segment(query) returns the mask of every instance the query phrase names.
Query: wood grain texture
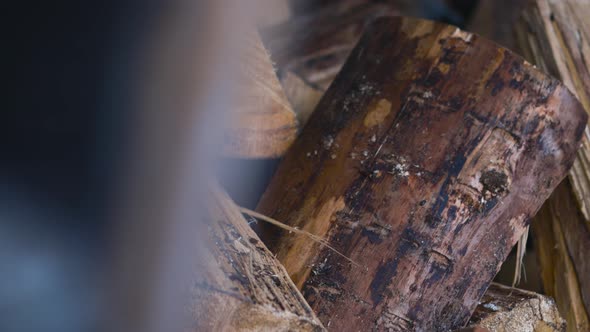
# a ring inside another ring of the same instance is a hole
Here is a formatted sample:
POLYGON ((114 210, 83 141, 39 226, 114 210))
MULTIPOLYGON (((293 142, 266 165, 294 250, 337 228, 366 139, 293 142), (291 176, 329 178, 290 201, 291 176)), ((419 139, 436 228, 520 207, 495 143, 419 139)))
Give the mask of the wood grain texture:
MULTIPOLYGON (((545 291, 554 296, 560 309, 568 321, 568 331, 584 331, 589 330, 590 302, 590 265, 585 255, 590 249, 590 130, 586 128, 583 141, 567 180, 561 184, 542 210, 534 225, 534 237, 539 240, 538 249, 545 291)), ((515 30, 519 47, 524 56, 541 68, 561 79, 564 83, 580 100, 587 113, 590 113, 590 48, 590 25, 587 19, 590 14, 590 1, 567 0, 563 1, 543 0, 535 0, 529 2, 515 30)))
POLYGON ((233 157, 259 158, 280 157, 292 143, 297 135, 298 123, 294 112, 278 80, 268 53, 264 47, 258 34, 253 32, 245 36, 251 40, 244 51, 240 68, 237 96, 224 134, 223 155, 233 157))
POLYGON ((533 223, 533 234, 536 240, 540 242, 537 249, 540 264, 544 290, 547 294, 554 297, 561 313, 567 321, 567 331, 588 331, 590 328, 588 317, 584 309, 579 286, 579 279, 577 275, 572 261, 568 254, 561 225, 553 220, 550 209, 545 205, 536 217, 533 223))
POLYGON ((504 260, 533 215, 570 168, 587 119, 579 103, 559 82, 544 75, 516 55, 490 42, 451 26, 409 18, 380 18, 371 25, 322 99, 299 138, 283 159, 258 207, 259 212, 326 238, 332 246, 350 258, 355 264, 301 237, 286 234, 277 240, 268 237, 267 241, 327 328, 335 330, 352 329, 442 331, 463 326, 504 260))
POLYGON ((211 196, 209 208, 210 214, 208 252, 202 261, 207 266, 201 266, 196 271, 205 271, 197 277, 193 292, 193 306, 189 309, 194 315, 194 331, 324 331, 324 329, 303 297, 292 282, 284 269, 259 239, 230 198, 216 186, 211 186, 210 191, 211 196))
POLYGON ((514 331, 525 332, 564 332, 566 329, 566 322, 561 316, 553 299, 547 296, 528 291, 510 287, 495 283, 492 283, 478 305, 469 322, 468 327, 482 327, 491 332, 510 332, 514 331))

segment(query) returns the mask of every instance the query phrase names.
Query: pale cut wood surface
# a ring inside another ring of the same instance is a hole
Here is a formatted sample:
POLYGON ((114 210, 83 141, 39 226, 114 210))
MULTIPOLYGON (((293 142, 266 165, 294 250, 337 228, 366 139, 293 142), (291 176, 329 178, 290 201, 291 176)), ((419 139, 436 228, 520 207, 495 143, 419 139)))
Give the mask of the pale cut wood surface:
POLYGON ((297 135, 298 125, 296 116, 279 82, 269 55, 256 32, 246 33, 246 37, 251 40, 244 51, 240 65, 240 70, 236 93, 237 93, 224 134, 223 154, 230 157, 263 158, 280 157, 292 143, 297 135))
POLYGON ((564 332, 566 328, 566 322, 561 316, 553 299, 547 296, 532 292, 506 286, 496 283, 492 283, 481 300, 470 320, 468 326, 473 328, 478 327, 484 328, 491 332, 564 332))

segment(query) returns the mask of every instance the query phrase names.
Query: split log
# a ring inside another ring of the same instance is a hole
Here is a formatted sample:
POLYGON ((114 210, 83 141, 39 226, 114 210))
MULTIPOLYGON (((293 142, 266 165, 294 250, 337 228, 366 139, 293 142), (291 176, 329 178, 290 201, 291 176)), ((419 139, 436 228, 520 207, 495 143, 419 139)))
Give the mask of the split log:
POLYGON ((384 15, 391 15, 398 12, 391 5, 379 4, 369 2, 362 5, 350 6, 344 6, 337 4, 296 17, 283 24, 262 30, 261 34, 265 45, 270 51, 272 59, 281 70, 293 72, 297 74, 305 81, 321 88, 326 89, 343 65, 350 52, 358 41, 365 26, 376 17, 384 15))
POLYGON ((532 292, 505 286, 496 283, 492 283, 478 305, 469 322, 468 327, 473 328, 479 327, 484 328, 491 332, 506 332, 510 331, 529 332, 541 331, 550 332, 560 332, 565 331, 566 324, 563 318, 561 317, 554 300, 549 297, 532 292))
POLYGON ((371 25, 326 93, 298 139, 281 162, 258 206, 259 212, 327 239, 328 243, 347 258, 298 236, 284 234, 274 240, 275 228, 265 235, 268 243, 325 325, 334 330, 357 330, 375 329, 443 331, 463 326, 514 244, 543 201, 563 178, 571 165, 587 119, 577 100, 557 81, 541 73, 514 54, 486 40, 448 25, 408 18, 380 18, 371 25))
MULTIPOLYGON (((534 235, 537 241, 545 291, 555 297, 559 307, 564 313, 572 330, 589 330, 590 302, 590 265, 584 253, 590 251, 590 131, 587 127, 583 142, 568 178, 551 197, 533 225, 534 235), (556 266, 562 266, 564 270, 556 272, 556 266)), ((527 6, 515 30, 520 51, 531 61, 543 69, 561 79, 568 88, 578 97, 586 111, 590 114, 590 34, 590 25, 587 21, 590 11, 589 2, 570 0, 559 1, 549 0, 533 0, 527 6)))
POLYGON ((200 266, 198 271, 204 271, 204 275, 199 275, 193 291, 194 306, 191 308, 195 321, 194 331, 324 331, 324 329, 303 297, 292 282, 284 269, 249 226, 237 207, 226 194, 216 187, 212 187, 210 191, 211 196, 209 227, 209 240, 208 249, 202 261, 207 266, 200 266))
POLYGON ((535 238, 536 250, 539 263, 544 292, 554 298, 560 311, 566 320, 568 331, 590 331, 589 319, 584 306, 580 285, 587 282, 588 275, 577 274, 574 259, 579 263, 579 258, 585 256, 587 249, 574 252, 574 256, 570 256, 567 243, 566 230, 575 240, 581 235, 575 234, 576 229, 583 231, 579 224, 583 222, 576 208, 571 192, 568 188, 568 182, 564 181, 558 187, 547 202, 543 206, 532 222, 532 232, 535 238), (574 233, 570 233, 573 227, 574 233))
POLYGON ((262 158, 279 157, 286 151, 295 139, 298 128, 296 116, 289 103, 278 80, 269 56, 257 33, 253 33, 248 36, 252 41, 244 51, 243 59, 241 63, 237 95, 231 114, 230 120, 225 131, 223 149, 223 155, 233 157, 262 158))

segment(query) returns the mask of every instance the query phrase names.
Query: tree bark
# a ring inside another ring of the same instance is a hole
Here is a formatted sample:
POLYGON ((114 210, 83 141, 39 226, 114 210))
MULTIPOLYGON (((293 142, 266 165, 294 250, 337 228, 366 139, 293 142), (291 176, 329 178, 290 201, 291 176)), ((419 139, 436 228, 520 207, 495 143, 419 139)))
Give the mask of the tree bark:
MULTIPOLYGON (((590 15, 590 7, 586 1, 570 0, 559 1, 551 0, 535 0, 526 8, 516 30, 519 49, 525 57, 551 74, 562 80, 567 87, 577 96, 586 111, 590 115, 590 39, 590 24, 587 19, 590 15)), ((586 130, 582 146, 569 176, 581 211, 590 226, 590 130, 586 130)))
POLYGON ((258 33, 254 32, 246 35, 249 41, 246 45, 242 59, 236 93, 236 99, 228 122, 225 131, 223 149, 223 155, 232 157, 263 158, 280 157, 292 143, 297 135, 298 127, 296 116, 278 80, 269 56, 260 39, 258 33))
POLYGON ((324 329, 303 297, 292 282, 284 269, 259 239, 230 198, 217 187, 212 187, 210 191, 211 196, 209 228, 209 250, 202 261, 207 266, 200 266, 198 271, 205 271, 197 279, 193 292, 193 306, 191 310, 195 319, 194 331, 324 331, 324 329))
POLYGON ((409 18, 380 18, 371 25, 324 96, 301 135, 281 162, 258 206, 259 212, 327 239, 330 245, 348 258, 343 257, 302 237, 284 234, 276 241, 269 235, 267 241, 326 326, 333 330, 354 329, 441 331, 463 326, 517 239, 549 193, 563 178, 571 165, 587 119, 577 100, 557 81, 546 76, 512 53, 476 36, 447 25, 409 18))
MULTIPOLYGON (((537 240, 544 287, 547 293, 555 297, 559 307, 563 312, 568 321, 568 330, 589 330, 590 297, 590 265, 582 253, 590 251, 590 130, 586 128, 583 141, 567 180, 562 183, 551 197, 533 225, 534 236, 537 240), (562 267, 562 272, 556 269, 562 267)), ((590 113, 590 67, 590 24, 586 21, 590 14, 590 8, 587 2, 571 0, 560 1, 546 0, 536 0, 529 3, 516 27, 516 36, 521 52, 531 61, 543 69, 561 79, 564 83, 580 100, 587 113, 590 113)))
POLYGON ((566 325, 565 320, 561 317, 554 300, 549 297, 535 293, 515 288, 508 287, 497 283, 492 283, 478 305, 469 322, 468 327, 472 328, 481 327, 486 329, 491 332, 506 332, 510 331, 529 332, 541 331, 550 332, 561 332, 565 331, 566 325))

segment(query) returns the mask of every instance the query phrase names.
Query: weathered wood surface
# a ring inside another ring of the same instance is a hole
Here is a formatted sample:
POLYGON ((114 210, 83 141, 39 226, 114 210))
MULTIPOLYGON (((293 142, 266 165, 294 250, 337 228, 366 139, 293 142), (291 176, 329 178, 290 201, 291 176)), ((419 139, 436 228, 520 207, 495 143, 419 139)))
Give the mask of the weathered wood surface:
MULTIPOLYGON (((583 141, 567 180, 562 183, 548 201, 535 222, 533 230, 538 243, 538 249, 545 291, 555 297, 558 305, 568 321, 568 331, 589 331, 590 299, 590 265, 584 253, 590 251, 590 131, 586 128, 583 141)), ((590 32, 590 2, 574 0, 555 1, 551 0, 531 0, 527 6, 515 30, 519 48, 523 55, 541 68, 561 79, 564 83, 580 100, 587 113, 590 113, 590 48, 589 44, 590 32)))
POLYGON ((481 300, 473 314, 469 322, 468 327, 482 327, 491 332, 510 332, 514 331, 523 332, 536 332, 540 331, 549 332, 560 332, 565 331, 566 325, 565 321, 561 316, 553 299, 549 297, 532 292, 510 287, 495 283, 492 283, 481 300))
POLYGON ((588 233, 583 226, 583 218, 577 208, 568 181, 563 181, 557 188, 535 217, 532 223, 532 231, 535 241, 535 248, 539 262, 541 276, 544 292, 554 298, 560 311, 567 322, 567 331, 590 331, 590 325, 589 318, 584 306, 581 289, 581 285, 587 284, 588 275, 578 274, 575 263, 587 268, 588 261, 585 257, 588 251, 585 249, 573 247, 576 251, 569 251, 568 244, 581 238, 585 238, 584 242, 588 245, 588 233))
POLYGON ((268 54, 262 43, 258 34, 253 32, 245 36, 252 41, 247 43, 240 65, 239 81, 237 87, 236 96, 224 134, 223 155, 233 157, 264 158, 281 156, 293 142, 297 134, 298 124, 295 114, 279 82, 268 54))
POLYGON ((205 266, 199 266, 197 270, 204 273, 198 275, 193 291, 193 307, 189 309, 194 315, 195 331, 319 331, 325 330, 289 277, 284 269, 259 239, 230 198, 218 188, 213 186, 210 191, 211 197, 210 210, 208 251, 202 261, 205 266))
POLYGON ((269 244, 327 328, 336 330, 349 329, 440 331, 461 327, 466 322, 508 253, 543 201, 562 179, 571 165, 587 118, 578 102, 559 82, 544 75, 517 56, 490 42, 450 26, 410 18, 380 18, 371 25, 324 96, 298 140, 284 157, 258 207, 259 212, 326 238, 331 245, 355 262, 350 261, 299 236, 284 234, 279 240, 270 237, 278 230, 269 230, 269 244))
POLYGON ((337 4, 303 15, 297 16, 283 24, 265 29, 261 33, 265 46, 269 49, 272 59, 281 70, 294 72, 305 81, 323 89, 327 88, 342 66, 360 37, 364 27, 376 17, 384 15, 391 15, 398 12, 390 5, 368 2, 361 5, 349 6, 344 6, 337 4))
MULTIPOLYGON (((577 97, 590 115, 590 22, 590 2, 585 0, 533 0, 526 8, 516 30, 519 49, 526 58, 561 80, 577 97)), ((581 211, 584 215, 590 229, 590 130, 586 129, 582 147, 569 175, 581 211)))

